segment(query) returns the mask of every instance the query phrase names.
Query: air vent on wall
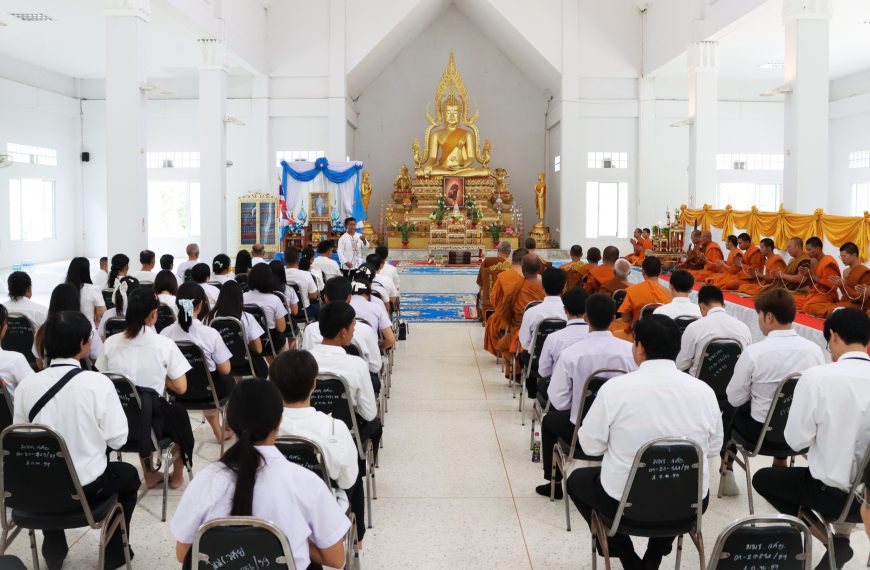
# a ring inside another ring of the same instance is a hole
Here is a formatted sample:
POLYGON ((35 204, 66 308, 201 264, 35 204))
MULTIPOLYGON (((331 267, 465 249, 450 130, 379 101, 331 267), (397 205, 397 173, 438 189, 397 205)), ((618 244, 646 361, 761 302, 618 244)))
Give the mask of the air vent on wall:
POLYGON ((733 162, 733 169, 736 170, 745 170, 746 168, 746 162, 742 161, 737 161, 733 162))
POLYGON ((603 168, 613 168, 612 160, 608 158, 604 158, 606 159, 603 159, 603 168))
POLYGON ((26 22, 38 22, 53 21, 54 19, 43 13, 17 13, 11 12, 8 14, 19 19, 26 22))

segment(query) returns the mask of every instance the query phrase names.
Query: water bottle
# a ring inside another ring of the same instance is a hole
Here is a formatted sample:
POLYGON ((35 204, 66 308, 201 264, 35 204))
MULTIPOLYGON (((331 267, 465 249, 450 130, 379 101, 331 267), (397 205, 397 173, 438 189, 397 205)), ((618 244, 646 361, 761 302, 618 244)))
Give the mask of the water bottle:
POLYGON ((541 460, 541 441, 540 432, 536 431, 534 433, 534 440, 532 458, 532 463, 539 463, 541 460))

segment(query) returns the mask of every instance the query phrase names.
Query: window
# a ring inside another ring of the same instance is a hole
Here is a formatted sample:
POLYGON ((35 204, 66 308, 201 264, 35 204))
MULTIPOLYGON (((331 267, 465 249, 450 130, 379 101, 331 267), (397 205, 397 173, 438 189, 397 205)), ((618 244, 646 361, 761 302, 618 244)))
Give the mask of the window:
POLYGON ((25 178, 23 179, 11 179, 9 189, 10 239, 14 241, 36 241, 54 239, 54 182, 40 179, 25 178))
POLYGON ((604 182, 588 181, 586 185, 586 238, 611 237, 627 238, 628 198, 628 184, 621 182, 604 182))
POLYGON ((300 161, 314 162, 318 158, 325 157, 325 151, 319 150, 321 151, 308 150, 310 151, 276 151, 276 166, 280 168, 282 160, 287 162, 300 161))
POLYGON ((13 162, 34 164, 46 166, 57 166, 57 150, 49 148, 18 144, 14 143, 7 143, 7 152, 12 158, 13 162))
POLYGON ((784 155, 780 154, 717 154, 717 170, 783 170, 784 166, 784 155))
POLYGON ((146 152, 146 167, 149 169, 172 168, 187 168, 196 169, 200 168, 200 153, 183 151, 179 152, 166 152, 159 151, 155 152, 146 152))
POLYGON ((852 215, 857 216, 863 216, 865 211, 870 211, 870 182, 866 182, 862 183, 852 183, 852 215))
POLYGON ((623 169, 627 168, 627 153, 623 152, 588 152, 587 157, 587 168, 591 169, 604 168, 614 168, 623 169))
POLYGON ((870 150, 862 150, 862 151, 849 152, 849 168, 866 168, 870 167, 870 150))
POLYGON ((721 209, 730 204, 734 210, 750 210, 753 205, 757 205, 759 211, 772 212, 778 211, 782 199, 781 188, 780 184, 730 183, 719 183, 717 189, 717 200, 716 207, 721 209))
POLYGON ((561 159, 560 155, 556 155, 554 159, 554 172, 559 172, 561 169, 561 159))
POLYGON ((200 182, 176 181, 150 181, 148 185, 149 217, 149 232, 153 237, 162 238, 178 238, 201 235, 200 218, 200 182))

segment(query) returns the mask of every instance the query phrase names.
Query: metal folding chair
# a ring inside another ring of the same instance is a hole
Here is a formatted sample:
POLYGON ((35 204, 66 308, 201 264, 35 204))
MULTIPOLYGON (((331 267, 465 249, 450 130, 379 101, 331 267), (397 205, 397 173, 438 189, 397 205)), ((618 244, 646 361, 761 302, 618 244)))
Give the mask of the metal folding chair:
POLYGON ((766 516, 751 516, 739 519, 726 526, 717 538, 709 561, 708 570, 744 570, 755 562, 761 569, 766 566, 780 570, 812 570, 812 543, 811 534, 806 525, 797 518, 787 515, 768 515, 766 516))
POLYGON ((191 568, 197 570, 220 568, 224 570, 241 570, 247 568, 270 568, 290 570, 297 570, 288 539, 280 529, 270 522, 253 517, 222 517, 207 522, 198 529, 191 548, 191 568))

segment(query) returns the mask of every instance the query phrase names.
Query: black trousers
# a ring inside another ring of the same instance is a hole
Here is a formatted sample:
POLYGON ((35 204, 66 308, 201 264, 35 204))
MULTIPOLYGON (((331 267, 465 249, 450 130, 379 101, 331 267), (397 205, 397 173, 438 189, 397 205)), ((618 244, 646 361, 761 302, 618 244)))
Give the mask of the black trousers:
MULTIPOLYGON (((761 436, 763 427, 763 423, 756 420, 751 416, 751 406, 749 402, 737 408, 734 412, 729 432, 724 433, 724 439, 726 443, 730 440, 733 434, 736 433, 749 442, 756 444, 761 436)), ((736 446, 732 446, 732 451, 736 452, 736 446)), ((777 459, 784 459, 784 457, 777 457, 777 459)))
POLYGON ((366 530, 365 513, 365 507, 366 503, 365 498, 364 475, 360 472, 356 481, 352 487, 345 490, 348 499, 351 512, 354 514, 356 521, 357 538, 359 541, 363 540, 366 530))
POLYGON ((718 400, 721 413, 723 428, 723 434, 724 434, 722 446, 719 456, 724 457, 726 446, 729 440, 729 436, 733 428, 733 422, 736 411, 736 409, 725 399, 718 400))
POLYGON ((267 332, 269 333, 270 341, 274 347, 276 354, 280 352, 286 344, 287 340, 285 333, 279 332, 275 329, 271 329, 267 332))
MULTIPOLYGON (((553 451, 558 439, 561 438, 570 443, 574 432, 575 426, 570 420, 570 410, 564 411, 552 409, 544 415, 541 424, 541 447, 542 461, 544 472, 544 478, 549 481, 552 475, 553 455, 553 451)), ((561 481, 562 474, 557 472, 556 477, 557 482, 561 481)))
MULTIPOLYGON (((573 502, 587 523, 591 525, 591 514, 594 509, 606 517, 614 518, 620 502, 609 496, 603 488, 600 480, 601 466, 576 469, 572 472, 567 481, 567 490, 573 502)), ((616 557, 628 555, 635 550, 629 535, 618 533, 608 539, 608 547, 610 555, 616 557)), ((665 557, 671 552, 673 543, 676 537, 658 537, 648 539, 648 551, 665 557)), ((708 508, 709 495, 703 501, 703 512, 708 508)))
MULTIPOLYGON (((105 472, 93 482, 83 487, 85 495, 92 505, 117 493, 119 502, 123 509, 129 540, 131 518, 136 505, 137 493, 141 483, 136 468, 131 464, 120 462, 109 462, 105 472)), ((42 552, 46 560, 61 561, 67 556, 68 548, 64 530, 45 530, 42 552)), ((107 546, 105 568, 110 569, 116 568, 124 562, 122 538, 120 528, 116 532, 107 546)))
POLYGON ((318 301, 311 300, 308 307, 304 309, 310 320, 317 320, 319 316, 320 305, 318 301))
POLYGON ((380 393, 381 387, 381 382, 378 374, 376 373, 370 372, 370 376, 374 391, 374 392, 377 397, 380 393))
MULTIPOLYGON (((849 498, 848 493, 836 488, 832 488, 813 478, 808 467, 799 467, 777 468, 772 467, 759 470, 753 477, 753 488, 773 506, 780 513, 797 516, 801 507, 812 509, 832 520, 838 517, 849 498)), ((854 500, 847 521, 852 522, 861 522, 859 506, 854 500)))

